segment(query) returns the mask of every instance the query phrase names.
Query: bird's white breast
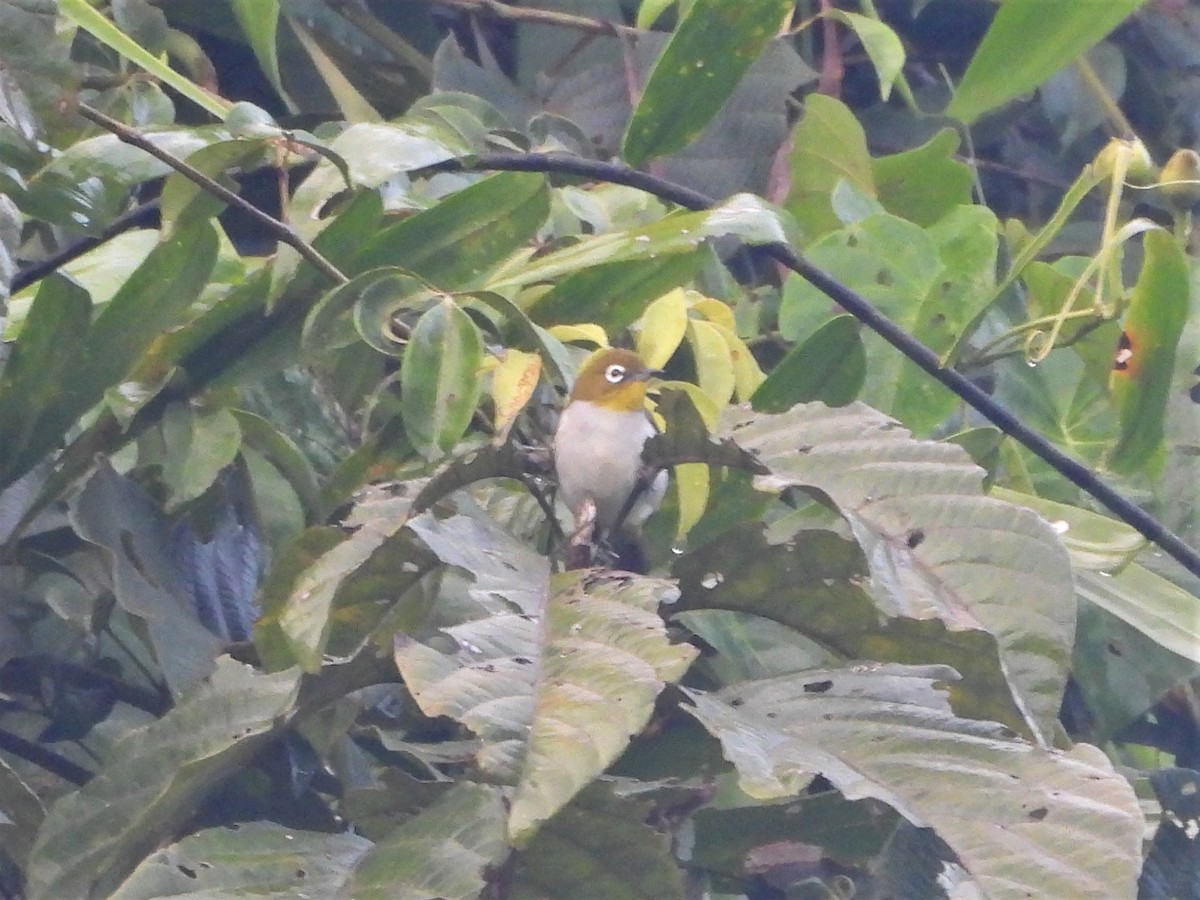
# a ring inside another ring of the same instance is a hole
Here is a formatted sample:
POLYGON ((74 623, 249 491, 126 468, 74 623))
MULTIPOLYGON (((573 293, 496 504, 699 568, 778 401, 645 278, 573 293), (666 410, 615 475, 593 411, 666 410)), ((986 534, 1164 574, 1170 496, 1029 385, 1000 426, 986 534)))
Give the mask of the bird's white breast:
MULTIPOLYGON (((656 433, 650 418, 642 411, 633 412, 612 410, 587 401, 575 400, 563 411, 554 439, 554 457, 561 495, 573 514, 577 514, 587 496, 592 496, 597 506, 597 524, 602 528, 611 528, 633 488, 642 467, 641 451, 646 440, 656 433)), ((627 518, 629 524, 638 525, 657 507, 666 488, 667 475, 665 471, 659 473, 627 518)))

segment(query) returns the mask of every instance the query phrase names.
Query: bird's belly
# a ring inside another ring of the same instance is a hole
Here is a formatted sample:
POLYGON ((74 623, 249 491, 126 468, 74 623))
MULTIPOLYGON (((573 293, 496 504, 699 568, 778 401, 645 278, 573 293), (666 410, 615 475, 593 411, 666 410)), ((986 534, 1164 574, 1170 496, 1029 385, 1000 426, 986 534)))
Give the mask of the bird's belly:
MULTIPOLYGON (((575 402, 563 412, 554 441, 555 462, 561 495, 573 514, 577 514, 588 496, 592 496, 597 508, 597 524, 604 529, 612 526, 635 485, 642 465, 641 450, 646 440, 655 433, 653 426, 644 414, 610 411, 585 402, 575 402)), ((656 478, 652 490, 665 485, 665 472, 661 478, 656 478)), ((645 516, 629 516, 635 522, 645 516)))

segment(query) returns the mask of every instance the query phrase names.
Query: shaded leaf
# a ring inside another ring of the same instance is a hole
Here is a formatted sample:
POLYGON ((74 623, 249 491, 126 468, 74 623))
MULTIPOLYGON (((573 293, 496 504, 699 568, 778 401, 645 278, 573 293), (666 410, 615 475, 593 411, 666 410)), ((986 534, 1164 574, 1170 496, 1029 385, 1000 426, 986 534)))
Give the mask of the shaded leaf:
POLYGON ((211 672, 221 641, 202 625, 171 554, 168 528, 162 514, 142 489, 103 461, 70 506, 70 521, 82 538, 107 550, 115 601, 128 612, 144 620, 155 656, 173 693, 178 697, 211 672))
POLYGON ((519 857, 514 874, 513 897, 576 898, 580 900, 639 900, 644 897, 665 900, 684 897, 682 878, 667 837, 645 824, 654 811, 652 803, 617 794, 621 784, 601 781, 589 787, 546 823, 519 857))
POLYGON ((401 897, 411 900, 475 900, 485 886, 485 871, 503 861, 508 852, 504 829, 505 808, 499 788, 462 780, 432 804, 382 838, 360 861, 337 897, 358 900, 390 900, 401 897))
POLYGON ((1033 89, 1103 38, 1143 4, 1145 0, 1115 0, 1101 4, 1047 4, 1039 0, 1006 0, 997 13, 956 89, 946 113, 969 124, 985 113, 1033 89), (1022 62, 1019 66, 1012 65, 1015 58, 1022 62))
POLYGON ((113 750, 111 761, 88 784, 53 804, 32 850, 28 872, 28 896, 33 900, 57 900, 64 897, 91 898, 107 897, 168 833, 183 826, 194 812, 194 806, 214 785, 245 765, 277 732, 281 718, 292 710, 298 685, 295 671, 263 676, 225 657, 207 683, 161 719, 130 733, 113 750))

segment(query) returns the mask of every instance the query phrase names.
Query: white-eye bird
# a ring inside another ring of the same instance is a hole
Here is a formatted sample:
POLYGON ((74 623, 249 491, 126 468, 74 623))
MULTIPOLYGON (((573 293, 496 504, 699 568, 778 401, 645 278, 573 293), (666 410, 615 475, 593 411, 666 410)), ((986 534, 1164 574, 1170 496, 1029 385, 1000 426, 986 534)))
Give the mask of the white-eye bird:
POLYGON ((597 529, 607 533, 617 525, 638 526, 660 505, 669 478, 665 470, 656 473, 621 523, 616 521, 645 471, 642 456, 643 445, 657 430, 645 407, 647 380, 660 373, 649 368, 635 352, 622 349, 605 349, 593 355, 580 372, 559 421, 553 442, 553 454, 560 494, 576 519, 589 495, 595 503, 597 529))

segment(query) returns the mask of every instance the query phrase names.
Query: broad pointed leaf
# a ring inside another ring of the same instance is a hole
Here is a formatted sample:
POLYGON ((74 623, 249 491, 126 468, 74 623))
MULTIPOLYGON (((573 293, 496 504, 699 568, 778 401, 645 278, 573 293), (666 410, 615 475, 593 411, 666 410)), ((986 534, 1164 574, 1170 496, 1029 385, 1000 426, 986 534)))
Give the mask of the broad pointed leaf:
POLYGON ((691 711, 721 742, 726 756, 737 768, 743 790, 761 799, 789 797, 819 773, 851 800, 870 797, 885 801, 917 826, 930 828, 951 847, 981 896, 998 899, 1043 896, 1133 896, 1141 863, 1142 815, 1131 787, 1097 748, 1081 744, 1068 753, 1030 746, 995 724, 955 717, 935 683, 954 677, 952 671, 939 667, 861 666, 850 669, 818 670, 735 686, 713 695, 688 691, 696 705, 691 711))
POLYGON ((985 497, 981 495, 982 473, 956 445, 916 441, 887 417, 858 404, 835 410, 814 403, 775 417, 730 410, 719 433, 754 453, 772 471, 755 479, 759 489, 814 488, 828 496, 847 520, 866 556, 871 574, 871 591, 880 607, 891 615, 943 621, 949 629, 984 628, 996 636, 1016 703, 1025 711, 1029 728, 1041 740, 1053 732, 1065 683, 1074 629, 1073 588, 1068 556, 1047 523, 1029 510, 985 497))

